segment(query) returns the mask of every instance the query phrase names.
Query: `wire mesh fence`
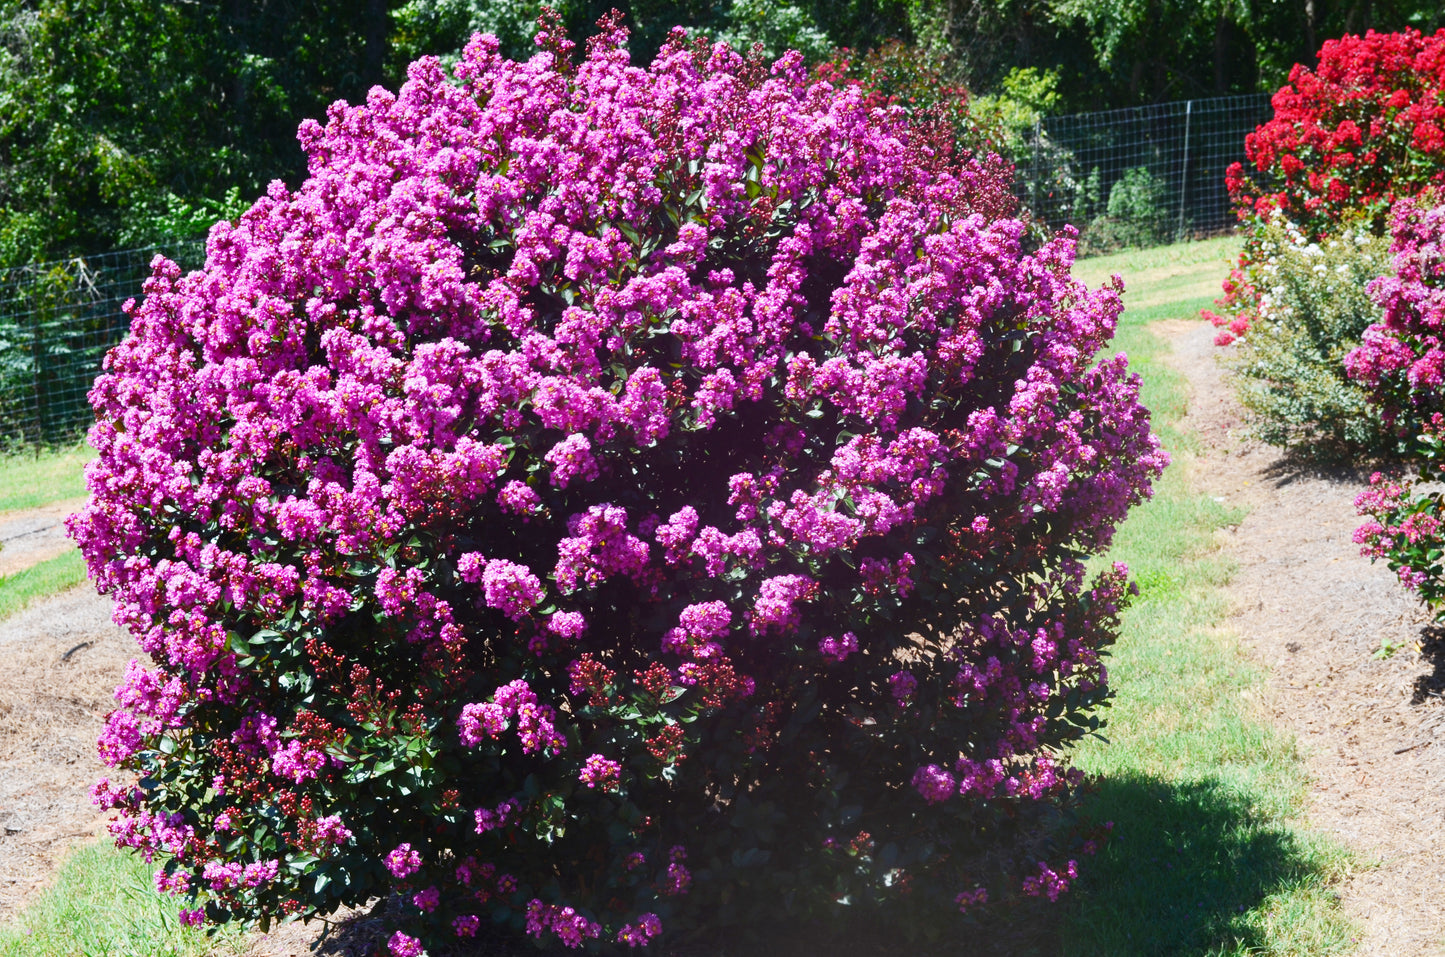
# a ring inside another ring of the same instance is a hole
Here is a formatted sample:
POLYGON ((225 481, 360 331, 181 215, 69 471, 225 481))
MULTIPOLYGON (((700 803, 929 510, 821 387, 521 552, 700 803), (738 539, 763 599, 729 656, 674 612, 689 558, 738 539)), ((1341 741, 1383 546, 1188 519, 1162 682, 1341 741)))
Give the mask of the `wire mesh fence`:
POLYGON ((1244 138, 1272 114, 1269 95, 1259 94, 1172 102, 1132 108, 1045 118, 1036 124, 1028 150, 1018 163, 1015 182, 1021 199, 1034 215, 1054 229, 1068 222, 1079 228, 1084 252, 1102 252, 1120 248, 1153 245, 1226 230, 1235 223, 1223 178, 1228 164, 1244 160, 1244 138))
POLYGON ((204 253, 203 243, 196 241, 112 252, 0 270, 0 448, 30 443, 46 444, 71 439, 91 421, 86 395, 101 367, 103 356, 127 333, 128 321, 121 308, 127 299, 139 296, 153 256, 163 254, 189 269, 199 265, 204 253))

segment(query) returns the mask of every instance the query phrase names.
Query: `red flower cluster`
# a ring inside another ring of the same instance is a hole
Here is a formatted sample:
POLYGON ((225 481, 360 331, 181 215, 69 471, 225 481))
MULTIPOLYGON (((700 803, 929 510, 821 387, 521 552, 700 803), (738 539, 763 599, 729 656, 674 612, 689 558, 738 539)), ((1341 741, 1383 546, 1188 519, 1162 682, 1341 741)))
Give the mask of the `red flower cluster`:
POLYGON ((1445 29, 1429 37, 1410 29, 1399 33, 1355 35, 1324 43, 1315 71, 1296 64, 1288 82, 1273 97, 1275 116, 1246 138, 1246 153, 1256 171, 1269 183, 1265 188, 1248 178, 1239 163, 1227 172, 1228 188, 1243 218, 1267 216, 1279 209, 1313 238, 1333 234, 1335 225, 1348 216, 1364 214, 1378 230, 1384 228, 1389 208, 1397 198, 1416 195, 1426 185, 1445 182, 1445 29))
POLYGON ((1281 215, 1313 242, 1339 234, 1346 223, 1359 223, 1382 235, 1395 200, 1415 196, 1428 187, 1445 182, 1445 29, 1429 37, 1411 28, 1398 33, 1368 33, 1325 42, 1314 70, 1296 64, 1286 85, 1273 96, 1275 116, 1246 138, 1246 154, 1254 171, 1237 162, 1225 172, 1228 191, 1247 232, 1245 247, 1219 301, 1223 313, 1205 312, 1205 317, 1223 329, 1216 341, 1225 346, 1247 330, 1259 308, 1258 270, 1265 264, 1260 245, 1264 225, 1281 215))

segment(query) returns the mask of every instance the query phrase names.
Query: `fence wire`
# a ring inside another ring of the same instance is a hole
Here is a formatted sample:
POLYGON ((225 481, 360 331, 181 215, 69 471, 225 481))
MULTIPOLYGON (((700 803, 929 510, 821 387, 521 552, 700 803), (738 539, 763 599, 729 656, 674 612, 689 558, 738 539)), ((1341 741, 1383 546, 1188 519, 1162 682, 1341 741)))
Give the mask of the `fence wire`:
POLYGON ((1227 230, 1235 224, 1223 178, 1228 164, 1244 160, 1244 138, 1272 115, 1269 95, 1261 94, 1181 101, 1100 112, 1051 117, 1039 121, 1016 168, 1016 185, 1021 201, 1051 229, 1071 222, 1081 231, 1081 244, 1085 252, 1104 252, 1121 248, 1154 245, 1227 230))
POLYGON ((101 368, 102 357, 128 332, 128 320, 121 309, 127 299, 138 297, 154 256, 161 253, 187 269, 198 267, 204 254, 203 242, 194 241, 113 252, 0 270, 0 448, 30 443, 42 444, 72 440, 92 419, 86 395, 101 368))

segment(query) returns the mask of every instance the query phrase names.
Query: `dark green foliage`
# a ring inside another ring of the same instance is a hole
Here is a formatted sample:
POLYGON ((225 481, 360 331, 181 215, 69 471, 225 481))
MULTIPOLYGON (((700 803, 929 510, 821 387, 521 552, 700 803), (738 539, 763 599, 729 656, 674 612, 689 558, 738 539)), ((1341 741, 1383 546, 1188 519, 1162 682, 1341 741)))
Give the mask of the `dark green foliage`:
MULTIPOLYGON (((540 0, 0 0, 0 267, 200 235, 211 221, 240 209, 224 196, 255 197, 276 177, 295 184, 305 173, 294 135, 299 117, 320 115, 338 97, 358 103, 374 83, 398 84, 404 64, 424 53, 455 57, 473 30, 496 32, 507 55, 526 57, 540 0)), ((624 13, 638 61, 649 60, 673 26, 747 46, 758 41, 769 56, 795 46, 817 61, 836 45, 863 53, 895 38, 949 59, 952 71, 971 92, 1014 97, 1010 77, 1057 77, 1048 110, 1066 112, 1275 88, 1294 62, 1310 63, 1320 41, 1352 30, 1438 27, 1440 12, 1419 0, 1246 7, 1220 0, 1107 0, 873 0, 765 2, 753 0, 552 0, 571 32, 582 36, 614 5, 624 13)))
POLYGON ((1368 30, 1387 31, 1412 26, 1429 33, 1445 23, 1439 5, 1418 0, 1315 0, 1311 3, 1240 4, 1229 0, 919 0, 909 9, 913 30, 920 38, 946 43, 967 66, 972 88, 992 91, 1012 68, 1023 67, 1054 69, 1060 74, 1065 113, 1183 99, 1272 90, 1282 84, 1293 63, 1310 63, 1323 40, 1368 30))
POLYGON ((545 5, 557 12, 573 35, 586 35, 599 18, 615 7, 621 10, 631 31, 630 46, 637 61, 652 59, 671 27, 682 26, 692 33, 726 41, 742 49, 761 42, 766 55, 774 58, 792 47, 800 50, 810 62, 826 59, 835 45, 867 50, 891 39, 910 36, 910 4, 897 0, 851 0, 835 3, 807 0, 780 3, 767 0, 684 0, 676 3, 655 0, 408 0, 395 9, 389 63, 398 68, 424 54, 455 58, 472 32, 496 33, 504 56, 524 58, 531 54, 535 21, 545 5))
MULTIPOLYGON (((1157 245, 1167 241, 1176 231, 1177 219, 1171 215, 1168 183, 1144 166, 1128 168, 1110 189, 1104 214, 1091 220, 1086 236, 1088 252, 1107 252, 1128 247, 1157 245)), ((1089 181, 1097 192, 1097 169, 1089 181)), ((1085 184, 1084 194, 1089 193, 1089 184, 1085 184)))
POLYGON ((348 3, 337 0, 230 0, 225 4, 147 0, 0 0, 0 267, 194 235, 239 205, 222 197, 258 194, 272 178, 297 179, 304 164, 294 136, 299 117, 318 114, 336 97, 357 98, 380 79, 389 21, 386 2, 348 3))

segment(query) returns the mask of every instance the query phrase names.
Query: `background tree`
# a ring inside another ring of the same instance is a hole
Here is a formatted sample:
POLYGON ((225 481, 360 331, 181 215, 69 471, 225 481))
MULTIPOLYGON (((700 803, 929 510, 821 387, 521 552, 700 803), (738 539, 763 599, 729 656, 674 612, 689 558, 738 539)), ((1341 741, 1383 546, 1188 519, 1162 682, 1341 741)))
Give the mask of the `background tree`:
POLYGON ((919 0, 909 8, 910 29, 924 44, 940 44, 959 60, 973 90, 994 92, 1011 69, 1034 68, 1060 74, 1063 111, 1104 109, 1177 99, 1273 90, 1283 83, 1294 62, 1310 63, 1323 40, 1370 29, 1386 31, 1412 26, 1430 33, 1445 23, 1441 8, 1428 0, 1051 0, 919 0))
MULTIPOLYGON (((374 82, 399 83, 404 65, 423 53, 454 59, 473 31, 496 33, 507 56, 528 56, 539 0, 0 0, 0 266, 200 234, 220 215, 233 216, 274 177, 295 184, 305 171, 294 133, 301 118, 321 116, 335 99, 359 102, 374 82)), ((613 5, 625 14, 634 62, 648 62, 673 25, 748 47, 759 42, 770 57, 794 47, 816 62, 842 46, 860 55, 896 39, 944 62, 949 85, 991 98, 995 126, 1039 111, 1042 104, 1020 94, 1047 84, 1047 111, 1069 112, 1192 97, 1276 89, 1294 62, 1311 63, 1319 42, 1348 33, 1414 26, 1429 33, 1445 22, 1432 0, 877 0, 763 2, 759 0, 551 0, 572 34, 584 37, 613 5)))
POLYGON ((386 0, 367 0, 357 17, 356 5, 335 0, 228 0, 224 4, 122 0, 10 0, 0 3, 0 265, 143 243, 197 232, 277 177, 293 179, 304 169, 294 133, 301 117, 320 115, 338 97, 356 98, 383 78, 390 19, 386 0))

